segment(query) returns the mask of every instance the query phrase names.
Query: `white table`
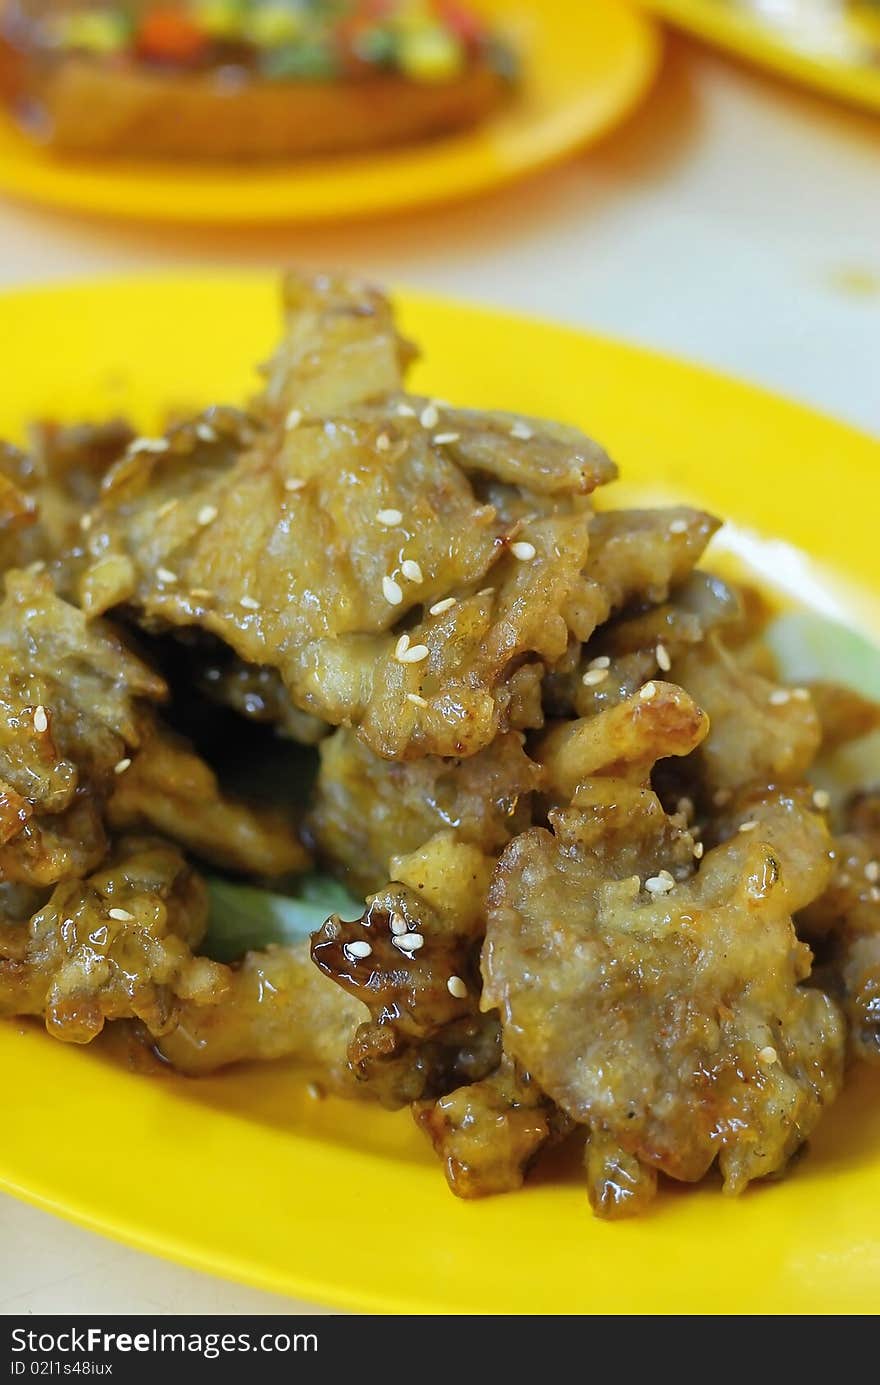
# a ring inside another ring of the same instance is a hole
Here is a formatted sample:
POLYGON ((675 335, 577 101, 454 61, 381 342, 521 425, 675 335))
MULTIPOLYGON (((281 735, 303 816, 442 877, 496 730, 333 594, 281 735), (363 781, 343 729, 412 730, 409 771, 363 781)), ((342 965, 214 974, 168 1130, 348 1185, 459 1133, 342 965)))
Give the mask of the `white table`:
MULTIPOLYGON (((187 232, 86 221, 0 203, 0 283, 10 284, 167 265, 334 266, 571 321, 709 363, 804 400, 880 434, 880 122, 778 84, 687 43, 675 41, 658 89, 640 114, 601 146, 552 174, 478 203, 391 222, 318 231, 187 232)), ((303 1306, 150 1259, 0 1197, 0 1313, 195 1312, 226 1314, 290 1311, 303 1306)))

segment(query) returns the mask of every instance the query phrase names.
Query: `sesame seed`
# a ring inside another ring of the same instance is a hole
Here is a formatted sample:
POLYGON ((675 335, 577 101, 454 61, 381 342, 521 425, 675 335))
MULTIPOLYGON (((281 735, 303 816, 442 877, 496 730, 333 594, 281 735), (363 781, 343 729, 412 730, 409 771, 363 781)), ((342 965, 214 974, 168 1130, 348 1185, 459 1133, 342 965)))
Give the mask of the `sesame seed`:
POLYGON ((248 595, 245 595, 241 597, 239 602, 240 606, 248 610, 255 611, 260 610, 260 602, 248 595))
POLYGON ((741 823, 738 830, 741 833, 746 833, 755 830, 758 826, 758 822, 754 820, 751 820, 741 823))
POLYGON ((163 518, 169 514, 177 505, 178 501, 176 498, 172 498, 163 503, 156 511, 156 518, 163 518))
POLYGON ((536 549, 534 545, 527 541, 518 541, 511 544, 510 549, 511 554, 517 559, 521 561, 530 561, 536 557, 536 549))
POLYGON ((713 803, 715 806, 722 807, 729 803, 732 797, 732 791, 728 789, 722 788, 713 793, 713 803))
POLYGON ((307 1093, 310 1099, 315 1100, 322 1100, 324 1096, 324 1093, 321 1087, 315 1082, 309 1082, 307 1085, 307 1093))
POLYGON ((610 666, 610 657, 606 655, 601 655, 592 659, 588 664, 588 670, 599 669, 608 669, 610 666))
POLYGON ((406 664, 414 664, 422 661, 428 658, 430 652, 427 646, 423 644, 418 644, 407 648, 396 655, 400 662, 406 664))
POLYGON ((288 412, 285 421, 285 426, 287 430, 293 430, 298 427, 302 420, 302 412, 298 409, 293 409, 288 412))
POLYGON ((406 694, 406 699, 415 706, 426 708, 429 705, 426 699, 419 695, 411 692, 406 694))
POLYGON ((414 559, 405 559, 401 565, 401 570, 404 578, 411 582, 420 583, 424 580, 421 567, 414 559))
POLYGON ((686 532, 688 527, 686 519, 677 519, 670 524, 670 533, 675 534, 682 534, 686 532))
POLYGON ((440 446, 452 444, 460 440, 460 435, 454 432, 437 433, 432 439, 433 444, 440 446))
POLYGON ((880 878, 880 864, 875 859, 866 864, 864 872, 866 879, 872 883, 876 883, 880 878))
POLYGON ((399 638, 395 647, 395 658, 399 660, 403 657, 408 650, 410 645, 410 638, 408 634, 404 633, 399 638))
POLYGON ((343 950, 349 959, 363 959, 371 955, 372 951, 372 947, 370 943, 366 941, 357 940, 346 943, 343 950))
POLYGON ((666 648, 662 643, 658 643, 655 652, 656 660, 661 671, 665 672, 669 672, 671 668, 671 661, 670 656, 666 648))
POLYGON ((477 597, 482 597, 486 596, 493 595, 495 590, 493 586, 489 586, 479 590, 476 594, 477 597))
POLYGON ((646 702, 652 700, 656 694, 656 684, 653 682, 649 682, 642 686, 639 692, 639 699, 646 702))
POLYGON ((203 526, 209 525, 217 518, 218 510, 216 506, 212 505, 205 505, 199 511, 197 517, 198 523, 203 526))
POLYGON ((87 531, 91 528, 93 521, 92 515, 88 514, 84 514, 80 520, 80 527, 83 531, 87 531))
POLYGON ((388 434, 383 432, 376 438, 376 447, 378 451, 385 452, 389 450, 391 445, 391 440, 388 434))
POLYGON ((136 439, 128 448, 129 455, 136 455, 140 453, 154 453, 158 454, 167 451, 169 447, 169 442, 163 438, 145 438, 136 439))
POLYGON ((527 425, 521 422, 516 422, 510 430, 510 436, 522 440, 530 440, 533 436, 533 432, 527 425))
POLYGON ((48 729, 48 718, 46 710, 42 705, 38 705, 35 710, 33 716, 33 725, 34 731, 38 734, 44 734, 48 729))
POLYGON ((759 1051, 757 1056, 760 1062, 767 1065, 772 1065, 778 1062, 778 1055, 776 1050, 771 1046, 766 1046, 759 1051))
POLYGON ((131 765, 132 762, 130 757, 124 757, 117 762, 114 767, 114 774, 119 775, 123 774, 131 765))
POLYGON ((675 882, 673 878, 666 872, 645 880, 645 889, 653 894, 665 894, 673 889, 675 882))
POLYGON ((422 427, 426 429, 434 429, 439 421, 439 414, 437 408, 432 404, 428 404, 421 412, 419 421, 422 427))
POLYGON ((433 604, 429 609, 429 615, 440 615, 453 608, 457 603, 455 597, 448 597, 433 604))
POLYGON ((773 690, 769 697, 769 704, 776 706, 786 705, 791 700, 792 694, 789 689, 781 688, 773 690))
POLYGON ((135 916, 125 909, 117 907, 113 907, 108 910, 108 916, 112 919, 123 922, 134 921, 135 916))
POLYGON ((198 438, 207 443, 213 443, 217 441, 217 433, 211 426, 205 423, 198 423, 196 427, 195 431, 198 438))
POLYGON ((307 484, 304 478, 290 477, 285 480, 284 485, 285 490, 292 493, 301 491, 307 484))
POLYGON ((402 522, 403 515, 399 509, 383 509, 377 512, 376 517, 377 521, 384 526, 391 527, 398 525, 402 522))
POLYGON ((810 692, 805 688, 796 688, 791 690, 791 696, 794 700, 805 702, 810 700, 810 692))
POLYGON ((582 682, 585 686, 590 687, 597 686, 606 680, 609 675, 609 670, 602 668, 596 668, 594 669, 589 669, 582 675, 582 682))
POLYGON ((825 812, 831 807, 831 799, 830 794, 825 790, 819 789, 813 792, 812 799, 813 805, 818 811, 825 812))
POLYGON ((392 935, 397 936, 401 936, 407 932, 407 925, 405 919, 398 914, 393 913, 390 918, 389 925, 392 935))
POLYGON ((447 983, 447 989, 452 997, 458 999, 465 999, 468 993, 466 984, 459 976, 453 975, 448 978, 447 983))
POLYGON ((212 595, 211 591, 208 589, 199 587, 195 587, 190 590, 190 596, 198 600, 206 600, 211 599, 212 595))
POLYGON ((415 417, 416 410, 408 404, 402 402, 397 405, 396 411, 399 417, 415 417))
POLYGON ((157 577, 161 583, 176 583, 178 579, 177 574, 170 570, 164 567, 158 567, 156 573, 157 577))
POLYGON ((424 937, 420 934, 416 932, 407 932, 407 933, 395 936, 392 940, 394 945, 403 952, 414 952, 422 948, 424 944, 424 937))
POLYGON ((387 574, 382 577, 382 590, 384 598, 390 604, 394 606, 400 605, 403 600, 403 592, 401 587, 398 582, 387 574))
POLYGON ((693 853, 694 858, 698 860, 703 857, 705 848, 703 842, 699 841, 694 844, 693 853))
POLYGON ((868 897, 872 903, 876 903, 880 902, 880 890, 876 886, 872 886, 869 892, 868 897))

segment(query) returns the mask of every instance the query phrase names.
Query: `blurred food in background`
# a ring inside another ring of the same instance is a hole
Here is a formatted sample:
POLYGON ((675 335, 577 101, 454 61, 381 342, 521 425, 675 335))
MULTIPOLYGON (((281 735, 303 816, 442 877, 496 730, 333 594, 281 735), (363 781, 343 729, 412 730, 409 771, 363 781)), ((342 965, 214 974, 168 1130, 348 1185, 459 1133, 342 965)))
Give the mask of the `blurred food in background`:
POLYGON ((517 81, 513 49, 462 0, 87 0, 0 0, 0 88, 21 126, 40 142, 60 151, 229 159, 246 159, 352 151, 419 140, 477 124, 504 103, 517 81))

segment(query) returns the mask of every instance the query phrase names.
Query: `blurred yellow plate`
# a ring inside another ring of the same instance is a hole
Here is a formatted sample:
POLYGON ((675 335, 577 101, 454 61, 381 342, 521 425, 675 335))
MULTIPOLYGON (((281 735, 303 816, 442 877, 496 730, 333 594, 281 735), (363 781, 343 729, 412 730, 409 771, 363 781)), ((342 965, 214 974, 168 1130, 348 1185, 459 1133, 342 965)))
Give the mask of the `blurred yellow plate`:
POLYGON ((758 64, 776 70, 788 78, 825 91, 849 102, 880 111, 880 13, 874 0, 781 0, 679 0, 642 0, 646 7, 673 23, 758 64))
MULTIPOLYGON (((314 1100, 284 1065, 253 1067, 199 1080, 137 1071, 101 1048, 64 1046, 34 1024, 0 1024, 3 1107, 0 1186, 45 1208, 147 1250, 265 1288, 343 1306, 392 1311, 523 1313, 875 1312, 880 1274, 880 1073, 857 1072, 814 1143, 787 1179, 730 1201, 714 1187, 667 1187, 644 1220, 608 1226, 591 1218, 578 1169, 562 1158, 543 1167, 523 1192, 468 1205, 451 1197, 434 1155, 406 1112, 391 1114, 356 1103, 314 1100)), ((787 540, 869 592, 880 587, 876 513, 880 490, 880 445, 838 423, 749 387, 618 343, 491 312, 406 294, 400 303, 404 330, 425 348, 415 386, 453 400, 547 415, 582 424, 609 446, 633 487, 692 497, 743 524, 787 540)), ((23 292, 0 297, 0 325, 8 356, 0 408, 0 435, 20 436, 27 418, 47 413, 75 420, 129 409, 144 428, 155 426, 167 403, 198 405, 246 397, 279 329, 278 287, 265 276, 189 280, 181 275, 23 292)))
POLYGON ((250 166, 162 161, 76 159, 51 155, 24 136, 6 113, 0 112, 0 191, 43 203, 92 213, 184 223, 253 224, 347 220, 459 199, 509 182, 565 157, 584 144, 599 137, 624 116, 648 89, 660 54, 655 26, 618 0, 489 0, 481 7, 513 41, 524 65, 521 87, 508 106, 480 126, 456 136, 363 155, 250 166))

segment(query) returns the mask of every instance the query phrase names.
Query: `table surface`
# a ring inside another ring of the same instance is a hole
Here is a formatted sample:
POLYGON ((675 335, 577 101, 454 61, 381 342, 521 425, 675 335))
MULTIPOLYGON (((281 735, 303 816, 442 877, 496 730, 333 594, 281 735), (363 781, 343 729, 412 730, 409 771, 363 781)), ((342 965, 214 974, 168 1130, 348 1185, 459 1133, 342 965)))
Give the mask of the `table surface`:
MULTIPOLYGON (((567 321, 631 339, 752 379, 880 435, 880 121, 779 83, 676 38, 654 94, 638 114, 602 144, 555 172, 480 202, 389 222, 317 230, 187 231, 109 224, 0 203, 0 286, 180 265, 350 267, 379 281, 404 283, 567 321)), ((113 1312, 238 1314, 298 1311, 306 1305, 223 1282, 121 1247, 7 1198, 0 1199, 0 1314, 113 1312)))

